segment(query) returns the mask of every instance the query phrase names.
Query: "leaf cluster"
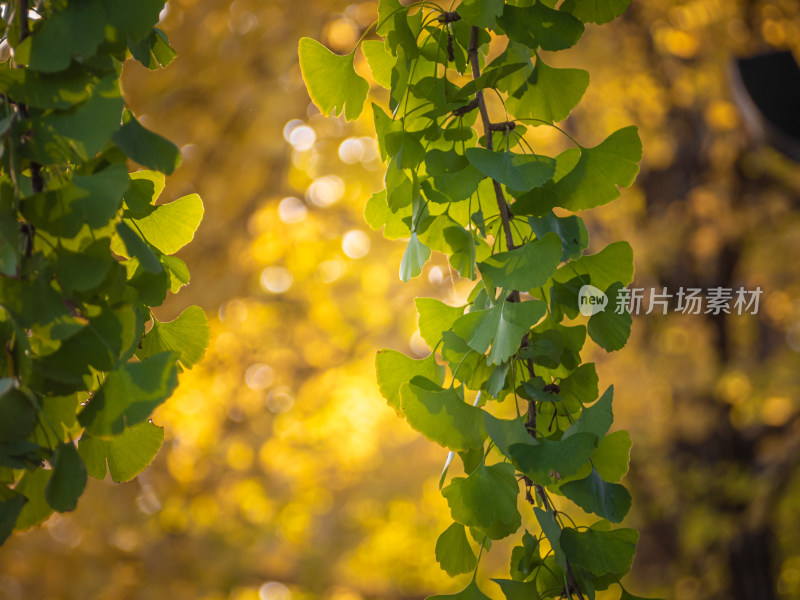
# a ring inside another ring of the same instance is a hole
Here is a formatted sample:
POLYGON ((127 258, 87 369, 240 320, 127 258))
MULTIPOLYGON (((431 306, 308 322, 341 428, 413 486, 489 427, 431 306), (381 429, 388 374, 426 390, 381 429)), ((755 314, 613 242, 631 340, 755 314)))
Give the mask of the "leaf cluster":
MULTIPOLYGON (((425 437, 460 457, 464 474, 447 480, 448 460, 440 483, 454 522, 438 539, 435 556, 448 575, 473 572, 471 583, 454 598, 485 598, 476 581, 478 558, 494 541, 516 533, 524 521, 518 505, 521 481, 541 535, 526 534, 512 553, 509 580, 496 580, 506 598, 589 596, 614 584, 630 569, 639 533, 629 529, 611 529, 610 524, 622 522, 630 507, 630 493, 618 482, 627 470, 630 442, 627 432, 608 433, 613 421, 613 386, 600 395, 595 367, 580 358, 587 336, 609 353, 626 345, 632 320, 627 310, 615 310, 618 290, 633 280, 632 251, 624 241, 587 255, 588 231, 577 212, 612 202, 635 179, 643 150, 635 127, 621 128, 594 147, 581 145, 558 126, 579 102, 590 82, 587 71, 551 66, 543 53, 567 50, 580 40, 586 23, 605 23, 623 12, 629 2, 553 2, 545 0, 509 4, 501 0, 463 0, 452 13, 424 2, 403 6, 396 0, 380 0, 376 30, 383 41, 364 41, 362 50, 376 83, 388 89, 388 112, 373 102, 374 121, 382 158, 387 162, 384 190, 370 198, 364 215, 373 228, 383 227, 386 237, 408 239, 399 272, 403 281, 419 275, 434 250, 445 254, 455 272, 476 282, 464 306, 451 306, 432 298, 417 299, 420 334, 433 351, 426 359, 414 360, 392 350, 379 351, 376 363, 380 389, 391 406, 425 437), (528 127, 554 127, 573 145, 555 157, 539 153, 525 136, 528 127), (579 291, 588 284, 608 294, 611 306, 586 320, 579 315, 579 291), (557 496, 599 519, 590 527, 580 527, 554 504, 557 496), (484 94, 497 94, 503 105, 502 120, 492 118, 484 94), (517 418, 498 418, 504 403, 513 405, 517 418)), ((369 84, 354 69, 356 51, 339 57, 307 37, 300 42, 300 65, 311 97, 323 113, 358 118, 369 93, 369 84)))
POLYGON ((3 3, 2 36, 12 49, 12 57, 0 65, 0 135, 0 339, 4 351, 0 359, 0 544, 16 529, 32 527, 53 512, 74 510, 90 476, 103 479, 109 471, 114 482, 131 480, 151 462, 161 445, 165 432, 148 420, 153 410, 172 394, 182 368, 189 368, 202 358, 209 336, 206 316, 199 307, 189 307, 175 321, 158 322, 151 310, 190 281, 187 266, 175 253, 191 241, 203 215, 202 201, 193 194, 168 203, 157 204, 165 179, 181 161, 177 146, 143 126, 125 106, 119 80, 123 62, 131 56, 152 70, 167 65, 176 56, 164 33, 156 27, 164 0, 72 0, 36 3, 37 20, 19 12, 21 3, 3 3), (149 169, 128 173, 129 160, 149 169))

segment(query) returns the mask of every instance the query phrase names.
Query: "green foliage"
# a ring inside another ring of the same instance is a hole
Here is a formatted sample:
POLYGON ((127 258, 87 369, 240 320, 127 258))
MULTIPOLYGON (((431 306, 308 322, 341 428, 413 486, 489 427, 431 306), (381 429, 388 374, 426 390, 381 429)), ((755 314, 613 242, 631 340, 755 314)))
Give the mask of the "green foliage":
MULTIPOLYGON (((495 580, 507 599, 564 597, 577 588, 589 597, 629 571, 639 534, 631 529, 609 529, 609 522, 620 523, 630 509, 630 495, 619 481, 627 471, 631 438, 624 432, 607 433, 613 422, 611 386, 598 400, 598 378, 593 363, 582 363, 581 354, 587 336, 607 352, 623 348, 630 334, 631 318, 627 310, 616 311, 621 289, 633 280, 633 256, 627 242, 617 242, 588 255, 589 232, 577 212, 612 202, 636 178, 643 149, 635 127, 620 128, 595 147, 583 147, 554 124, 567 118, 587 90, 590 75, 582 70, 551 67, 540 58, 538 50, 562 51, 578 43, 586 23, 604 23, 623 13, 628 1, 600 3, 588 1, 506 3, 502 0, 464 0, 450 13, 426 3, 405 7, 393 0, 380 1, 376 31, 384 41, 368 40, 361 47, 377 84, 388 89, 389 112, 372 104, 381 157, 388 162, 383 191, 371 197, 364 213, 369 224, 390 238, 408 238, 399 273, 404 281, 420 275, 433 251, 444 253, 463 277, 478 281, 464 306, 450 306, 433 298, 417 298, 420 335, 434 351, 419 361, 387 349, 377 353, 378 382, 384 398, 415 430, 461 457, 466 476, 455 476, 441 489, 455 522, 438 538, 436 560, 450 576, 473 571, 469 585, 458 594, 433 598, 486 598, 476 582, 477 562, 491 541, 515 534, 524 522, 542 530, 538 538, 525 531, 520 544, 512 549, 509 580, 495 580), (555 127, 573 146, 554 158, 534 149, 525 137, 526 125, 555 127), (562 495, 580 509, 603 519, 590 528, 567 527, 551 496, 562 495), (609 294, 608 309, 586 318, 578 311, 578 292, 586 284, 609 294), (482 94, 496 90, 506 108, 493 119, 482 94), (517 419, 494 416, 500 401, 514 403, 517 419), (519 511, 520 480, 533 511, 519 511), (465 529, 482 545, 477 561, 465 529), (548 540, 551 554, 540 553, 539 541, 548 540), (487 65, 484 59, 496 45, 495 59, 487 65)), ((368 94, 367 85, 354 71, 355 52, 340 57, 306 37, 300 43, 300 63, 310 96, 324 114, 344 112, 347 119, 358 117, 368 94)), ((450 458, 441 479, 446 482, 450 458)))
POLYGON ((175 389, 181 367, 189 368, 202 358, 210 335, 204 312, 192 306, 171 322, 159 322, 150 311, 190 281, 186 265, 173 254, 191 241, 203 215, 203 204, 195 194, 164 204, 156 204, 167 175, 180 163, 177 146, 143 127, 126 107, 118 83, 123 61, 131 54, 149 69, 167 65, 176 56, 162 31, 155 28, 164 0, 131 3, 120 0, 67 1, 38 4, 41 18, 32 21, 18 10, 3 11, 13 21, 2 24, 14 56, 0 65, 2 151, 0 158, 0 335, 5 352, 0 362, 0 503, 0 544, 16 529, 30 528, 54 512, 74 511, 90 476, 101 479, 110 471, 113 481, 126 481, 136 476, 152 461, 163 441, 163 430, 149 422, 150 415, 175 389), (154 170, 128 173, 129 159, 154 170))

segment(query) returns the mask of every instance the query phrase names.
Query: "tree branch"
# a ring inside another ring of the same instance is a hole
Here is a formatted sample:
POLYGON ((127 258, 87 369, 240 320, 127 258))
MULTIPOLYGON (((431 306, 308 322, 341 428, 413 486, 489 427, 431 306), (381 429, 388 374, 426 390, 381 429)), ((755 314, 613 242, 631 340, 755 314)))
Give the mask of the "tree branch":
MULTIPOLYGON (((506 238, 506 246, 509 251, 515 248, 510 224, 511 220, 510 210, 499 182, 492 179, 504 233, 506 238)), ((482 90, 477 90, 476 98, 483 125, 487 149, 493 150, 492 133, 492 127, 482 90)), ((478 55, 478 41, 479 27, 473 26, 471 30, 468 54, 471 66, 473 79, 477 80, 480 76, 480 65, 478 55)), ((518 302, 518 292, 514 292, 517 296, 518 302)))

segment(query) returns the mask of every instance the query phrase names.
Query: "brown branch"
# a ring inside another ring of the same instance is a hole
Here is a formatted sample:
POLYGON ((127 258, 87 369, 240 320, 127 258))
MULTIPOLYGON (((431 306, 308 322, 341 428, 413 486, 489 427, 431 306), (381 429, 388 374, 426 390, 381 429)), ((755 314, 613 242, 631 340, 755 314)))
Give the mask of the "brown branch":
MULTIPOLYGON (((511 220, 510 211, 499 182, 492 179, 504 233, 506 237, 506 246, 509 251, 515 248, 510 224, 511 220)), ((483 125, 487 149, 493 150, 492 133, 492 123, 489 118, 488 112, 482 90, 478 90, 475 94, 483 125)), ((478 54, 478 41, 479 27, 473 26, 471 30, 468 54, 471 66, 473 79, 477 80, 480 76, 480 66, 478 54)), ((517 296, 518 301, 518 292, 514 292, 517 296)))
POLYGON ((452 116, 462 116, 470 112, 478 107, 478 102, 477 98, 471 101, 467 104, 459 108, 452 111, 452 116))

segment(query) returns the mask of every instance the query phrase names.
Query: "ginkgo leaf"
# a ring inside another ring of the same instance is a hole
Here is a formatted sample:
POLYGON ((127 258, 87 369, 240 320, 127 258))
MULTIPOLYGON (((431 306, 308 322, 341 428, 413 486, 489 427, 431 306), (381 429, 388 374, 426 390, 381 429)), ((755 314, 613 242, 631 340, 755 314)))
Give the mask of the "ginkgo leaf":
POLYGON ((459 574, 473 571, 477 564, 477 558, 467 538, 464 525, 457 523, 452 523, 439 537, 436 543, 435 552, 436 559, 440 566, 444 570, 452 577, 459 574))
POLYGON ((526 291, 543 285, 556 271, 562 257, 562 242, 556 233, 548 232, 541 238, 527 242, 520 247, 510 251, 497 253, 477 265, 484 279, 494 287, 510 290, 526 291))
POLYGON ((562 239, 562 261, 579 258, 588 245, 589 240, 588 231, 583 220, 575 214, 564 217, 558 217, 551 211, 541 217, 530 217, 527 221, 538 238, 545 236, 549 232, 554 232, 562 239))
POLYGON ((169 175, 179 166, 181 159, 180 151, 174 143, 142 126, 130 112, 125 111, 125 124, 112 137, 114 141, 126 155, 138 163, 150 168, 155 169, 169 175))
POLYGON ((509 452, 522 472, 535 481, 548 485, 578 472, 581 467, 588 461, 594 449, 597 438, 591 433, 575 433, 577 434, 554 441, 542 437, 537 445, 525 444, 512 444, 509 448, 509 452))
POLYGON ((579 418, 567 429, 562 439, 567 439, 568 437, 582 433, 588 433, 593 435, 598 440, 604 436, 613 422, 613 415, 612 408, 614 385, 608 387, 601 397, 593 404, 583 409, 579 418))
POLYGON ((104 441, 85 432, 79 443, 78 452, 84 460, 89 475, 97 479, 103 479, 109 471, 114 482, 125 482, 134 478, 149 465, 157 454, 163 442, 164 429, 149 422, 143 422, 125 430, 120 434, 104 441))
POLYGON ((515 303, 503 301, 491 308, 467 313, 454 322, 453 329, 457 335, 466 341, 470 348, 483 355, 491 344, 492 349, 488 357, 489 364, 502 364, 518 351, 522 336, 542 318, 546 312, 546 302, 537 300, 515 303))
POLYGON ((541 564, 542 561, 539 550, 539 540, 526 530, 522 536, 522 546, 515 546, 512 550, 511 556, 510 575, 514 581, 524 581, 533 571, 536 566, 541 564))
POLYGON ((402 415, 402 411, 399 391, 402 384, 418 376, 423 377, 438 384, 442 383, 444 379, 444 367, 437 364, 433 353, 422 359, 413 359, 398 351, 389 349, 379 350, 376 356, 376 368, 378 385, 381 393, 391 407, 402 415))
POLYGON ((155 319, 153 326, 141 341, 141 351, 136 353, 138 357, 143 358, 166 351, 172 351, 177 352, 182 365, 189 369, 202 358, 208 345, 210 334, 207 318, 203 309, 197 306, 190 306, 175 319, 171 321, 161 322, 155 319))
POLYGON ((584 24, 570 13, 552 9, 539 1, 531 6, 520 7, 507 4, 504 9, 502 16, 498 21, 510 39, 531 47, 539 46, 544 50, 554 51, 566 49, 577 43, 584 31, 584 24))
POLYGON ((593 468, 590 475, 580 480, 567 482, 560 487, 560 492, 588 513, 593 513, 612 522, 619 523, 625 517, 631 506, 631 496, 627 489, 620 484, 606 482, 600 476, 597 470, 593 468))
POLYGON ((135 229, 146 241, 164 254, 173 254, 191 241, 203 217, 204 209, 202 201, 197 194, 190 194, 167 204, 159 205, 152 212, 141 218, 132 220, 135 229))
POLYGON ((458 9, 458 14, 470 25, 477 26, 483 28, 492 27, 503 12, 504 0, 463 0, 458 9))
POLYGON ((491 580, 499 585, 506 600, 528 600, 540 597, 537 588, 537 581, 535 580, 525 582, 512 580, 496 579, 491 580))
POLYGON ((516 531, 521 523, 521 517, 517 507, 517 498, 519 490, 514 467, 508 463, 499 463, 488 467, 484 463, 470 473, 467 478, 456 477, 441 492, 446 499, 453 518, 456 522, 478 529, 492 539, 501 539, 516 531))
POLYGON ((632 442, 628 431, 620 430, 606 435, 601 439, 592 455, 592 463, 604 481, 613 482, 618 482, 628 471, 632 442))
POLYGON ((560 543, 562 532, 561 528, 557 521, 553 512, 535 507, 532 509, 541 528, 552 548, 555 561, 562 569, 566 569, 566 557, 560 543))
POLYGON ((416 378, 400 386, 400 394, 402 410, 410 425, 429 439, 453 451, 459 451, 482 447, 486 434, 482 413, 480 409, 465 402, 462 396, 454 388, 443 389, 422 378, 416 378))
POLYGON ((630 126, 616 131, 597 146, 590 148, 581 148, 581 155, 575 167, 552 187, 560 200, 559 206, 574 211, 589 209, 605 204, 617 198, 620 194, 618 187, 630 187, 639 171, 638 164, 642 157, 642 146, 636 126, 630 126))
POLYGON ((528 155, 509 152, 496 152, 483 148, 467 148, 466 157, 473 166, 486 176, 505 185, 512 190, 525 191, 541 185, 553 177, 555 171, 555 162, 553 158, 537 155, 528 155))
POLYGON ((478 587, 474 576, 467 587, 459 592, 452 594, 436 595, 428 597, 426 600, 491 600, 478 587))
POLYGON ((632 317, 626 308, 619 310, 620 303, 624 304, 626 297, 621 295, 622 284, 617 282, 605 291, 608 301, 606 309, 591 316, 588 323, 588 332, 590 337, 600 346, 608 352, 616 351, 624 347, 630 335, 632 323, 632 317))
POLYGON ((397 59, 387 51, 383 42, 375 40, 367 40, 361 43, 361 48, 369 66, 372 76, 377 84, 387 89, 391 88, 391 71, 397 59))
POLYGON ((400 265, 400 279, 406 282, 420 274, 424 265, 431 256, 431 250, 419 240, 416 232, 412 232, 400 265))
POLYGON ((302 75, 312 100, 325 116, 338 116, 344 112, 346 120, 354 120, 360 116, 369 90, 369 83, 354 71, 354 52, 343 56, 335 54, 315 40, 305 37, 299 41, 299 59, 302 75))
MULTIPOLYGON (((610 244, 598 253, 583 255, 578 259, 570 262, 558 269, 553 278, 556 282, 565 283, 576 277, 589 275, 583 283, 588 283, 602 290, 607 290, 614 282, 620 282, 624 285, 630 284, 633 280, 634 270, 632 249, 629 243, 622 241, 610 244)), ((612 310, 611 306, 606 310, 612 310)))
POLYGON ((108 373, 102 385, 79 415, 79 421, 91 435, 108 437, 122 433, 126 426, 131 426, 146 419, 155 407, 164 402, 172 393, 177 385, 177 367, 175 361, 177 355, 171 352, 163 352, 136 363, 124 363, 108 373))
POLYGON ((535 445, 535 441, 531 436, 524 424, 525 418, 521 416, 510 420, 497 418, 484 410, 483 414, 485 426, 489 437, 501 453, 509 459, 513 458, 509 450, 510 446, 514 444, 526 444, 535 445))
POLYGON ((572 14, 582 21, 599 24, 603 24, 609 22, 618 16, 624 13, 630 3, 630 0, 565 0, 561 6, 561 10, 565 11, 572 14))
POLYGON ((421 336, 425 341, 429 347, 433 348, 438 344, 442 337, 442 332, 450 330, 455 320, 463 314, 464 307, 452 307, 439 300, 432 298, 416 298, 415 302, 418 314, 418 322, 421 336))
POLYGON ((588 571, 598 577, 608 574, 620 575, 626 573, 630 569, 634 556, 639 535, 636 530, 627 528, 605 531, 589 528, 580 531, 572 528, 565 528, 561 534, 560 545, 572 564, 588 571))
POLYGON ((48 503, 53 509, 62 512, 75 510, 79 498, 83 492, 87 479, 86 468, 73 442, 69 441, 58 446, 54 451, 51 460, 53 467, 53 472, 45 488, 45 496, 48 503))
POLYGON ((575 106, 579 103, 589 84, 589 73, 580 69, 550 67, 539 57, 531 74, 521 88, 513 93, 507 100, 507 108, 518 118, 531 118, 530 125, 539 126, 544 122, 553 123, 564 120, 575 106))

